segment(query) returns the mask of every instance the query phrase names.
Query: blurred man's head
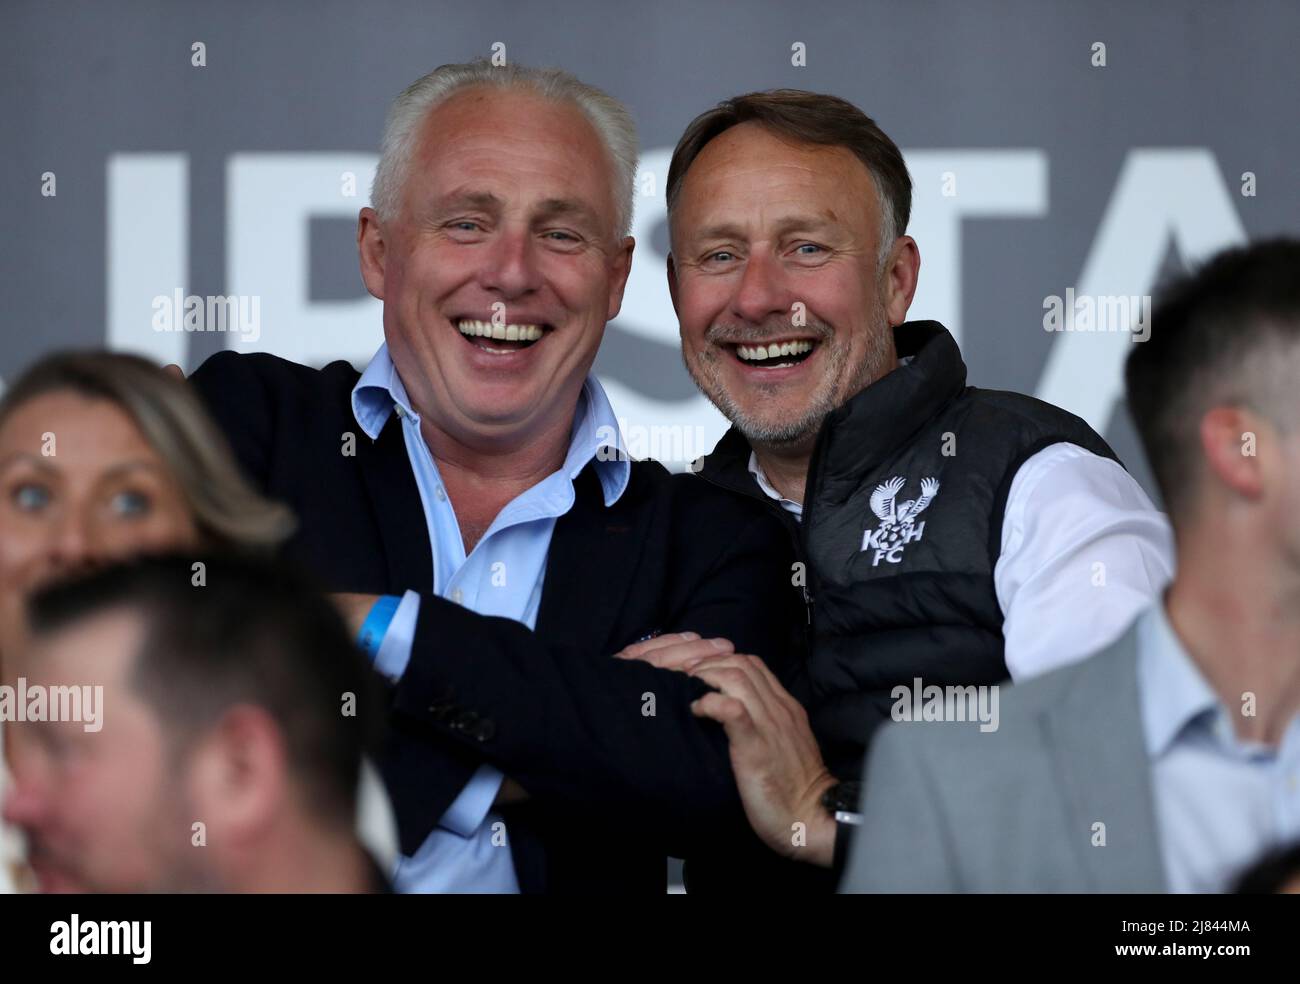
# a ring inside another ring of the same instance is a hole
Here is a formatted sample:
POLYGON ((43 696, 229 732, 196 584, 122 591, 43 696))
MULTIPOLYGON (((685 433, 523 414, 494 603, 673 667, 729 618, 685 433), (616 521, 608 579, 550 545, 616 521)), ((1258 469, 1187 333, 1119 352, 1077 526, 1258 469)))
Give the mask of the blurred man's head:
POLYGON ((582 384, 594 360, 606 323, 618 313, 631 262, 630 222, 638 143, 630 116, 619 102, 563 72, 477 63, 443 66, 414 83, 398 97, 389 111, 373 193, 374 208, 362 209, 358 234, 363 277, 370 292, 384 302, 385 335, 393 360, 416 408, 431 425, 469 446, 514 445, 550 427, 567 433, 582 384))
POLYGON ((1212 536, 1244 537, 1279 548, 1284 565, 1300 574, 1300 241, 1277 240, 1226 251, 1164 290, 1155 308, 1149 340, 1134 345, 1125 369, 1128 404, 1180 543, 1201 530, 1213 530, 1212 536))
POLYGON ((365 877, 366 864, 352 832, 363 741, 366 669, 333 607, 293 574, 257 562, 214 558, 155 558, 105 570, 39 591, 31 603, 32 644, 21 662, 28 690, 64 686, 103 686, 98 731, 75 721, 25 722, 30 750, 17 767, 4 818, 26 830, 32 867, 44 891, 220 891, 340 889, 365 877))
POLYGON ((781 90, 738 96, 699 116, 689 126, 674 151, 667 184, 671 245, 669 284, 679 321, 686 366, 704 393, 758 447, 809 448, 826 415, 897 365, 891 327, 904 321, 916 284, 920 257, 913 240, 905 234, 911 203, 911 181, 900 151, 869 117, 841 98, 795 90, 781 90))

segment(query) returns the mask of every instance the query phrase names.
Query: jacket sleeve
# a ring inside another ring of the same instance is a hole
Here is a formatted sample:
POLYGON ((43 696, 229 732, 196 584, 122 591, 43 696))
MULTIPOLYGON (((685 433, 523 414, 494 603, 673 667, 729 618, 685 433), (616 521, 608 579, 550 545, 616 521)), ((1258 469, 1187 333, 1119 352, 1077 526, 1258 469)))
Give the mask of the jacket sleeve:
POLYGON ((275 408, 268 382, 256 368, 257 357, 223 350, 210 357, 189 376, 189 381, 207 408, 213 421, 222 432, 245 476, 260 491, 268 495, 272 460, 275 408))
POLYGON ((840 887, 841 893, 954 893, 960 890, 951 837, 946 828, 943 805, 936 788, 937 779, 922 753, 922 726, 891 724, 880 730, 871 745, 862 802, 863 821, 852 840, 845 878, 840 887))
MULTIPOLYGON (((689 704, 709 690, 703 683, 682 673, 548 643, 515 621, 477 615, 428 593, 422 597, 411 661, 397 688, 397 711, 424 722, 459 746, 473 748, 537 799, 580 812, 595 822, 615 822, 678 857, 728 839, 747 827, 731 770, 725 733, 715 722, 694 717, 689 704)), ((787 538, 768 516, 758 516, 727 542, 715 564, 682 594, 686 599, 662 631, 696 631, 704 637, 725 636, 735 643, 737 651, 761 655, 781 677, 790 677, 786 647, 792 613, 787 538)))

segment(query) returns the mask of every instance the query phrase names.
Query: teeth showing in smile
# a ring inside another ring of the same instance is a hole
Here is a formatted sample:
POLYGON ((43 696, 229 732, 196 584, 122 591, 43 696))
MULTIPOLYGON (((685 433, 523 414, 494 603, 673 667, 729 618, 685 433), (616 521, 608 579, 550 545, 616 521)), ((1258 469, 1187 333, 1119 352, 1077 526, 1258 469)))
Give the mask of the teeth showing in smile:
POLYGON ((483 337, 497 340, 529 342, 539 340, 543 334, 543 327, 535 324, 496 324, 488 322, 466 319, 458 323, 457 328, 464 335, 471 337, 483 337))
POLYGON ((813 350, 813 343, 806 340, 799 340, 785 343, 773 343, 766 346, 761 345, 751 346, 741 345, 736 348, 737 355, 744 361, 757 362, 782 357, 803 355, 813 350))

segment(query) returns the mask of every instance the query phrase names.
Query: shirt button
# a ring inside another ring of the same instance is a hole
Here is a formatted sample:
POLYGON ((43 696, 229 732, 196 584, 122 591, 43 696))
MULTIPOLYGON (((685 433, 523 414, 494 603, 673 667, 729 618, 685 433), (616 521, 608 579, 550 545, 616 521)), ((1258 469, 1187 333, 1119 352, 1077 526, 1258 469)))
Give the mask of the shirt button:
POLYGON ((435 490, 435 495, 437 499, 441 502, 446 501, 447 496, 442 486, 438 486, 435 490))
POLYGON ((451 598, 456 604, 461 604, 463 599, 463 591, 458 588, 452 591, 451 598))

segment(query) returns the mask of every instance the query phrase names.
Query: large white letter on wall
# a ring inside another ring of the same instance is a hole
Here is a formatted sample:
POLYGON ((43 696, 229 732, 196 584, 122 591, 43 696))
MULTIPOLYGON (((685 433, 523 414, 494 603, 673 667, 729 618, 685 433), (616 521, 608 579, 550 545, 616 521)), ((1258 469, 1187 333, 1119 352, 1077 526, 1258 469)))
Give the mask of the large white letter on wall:
POLYGON ((106 268, 107 348, 142 355, 163 364, 185 364, 188 337, 182 332, 153 330, 154 298, 171 298, 178 288, 185 294, 188 281, 188 159, 184 153, 134 154, 110 154, 106 170, 106 268))
POLYGON ((309 230, 312 217, 355 217, 369 201, 368 194, 378 155, 349 153, 250 153, 233 155, 227 163, 227 291, 234 295, 260 298, 260 332, 255 342, 231 333, 224 346, 244 351, 267 351, 295 362, 316 366, 341 358, 363 367, 383 340, 381 303, 368 295, 354 300, 311 301, 309 297, 310 251, 309 230), (352 186, 358 190, 354 197, 343 193, 352 186))

